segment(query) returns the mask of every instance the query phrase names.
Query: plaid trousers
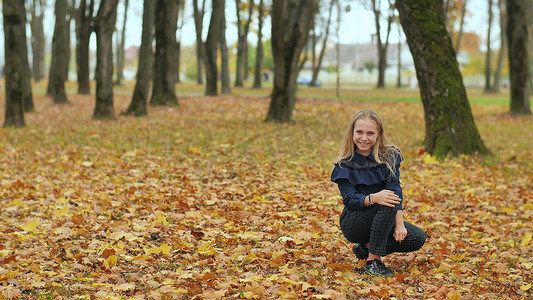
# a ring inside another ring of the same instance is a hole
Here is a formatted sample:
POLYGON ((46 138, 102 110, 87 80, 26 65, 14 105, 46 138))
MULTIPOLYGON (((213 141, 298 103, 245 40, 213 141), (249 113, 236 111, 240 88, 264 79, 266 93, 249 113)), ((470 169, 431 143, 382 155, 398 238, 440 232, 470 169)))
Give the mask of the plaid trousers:
POLYGON ((396 241, 393 236, 395 225, 395 219, 397 212, 397 208, 378 205, 371 205, 360 211, 352 210, 345 208, 340 217, 340 224, 341 230, 346 239, 353 243, 369 243, 369 251, 370 253, 382 256, 397 252, 411 252, 420 249, 424 244, 426 240, 426 233, 420 228, 407 222, 404 222, 407 233, 407 237, 401 242, 396 241))

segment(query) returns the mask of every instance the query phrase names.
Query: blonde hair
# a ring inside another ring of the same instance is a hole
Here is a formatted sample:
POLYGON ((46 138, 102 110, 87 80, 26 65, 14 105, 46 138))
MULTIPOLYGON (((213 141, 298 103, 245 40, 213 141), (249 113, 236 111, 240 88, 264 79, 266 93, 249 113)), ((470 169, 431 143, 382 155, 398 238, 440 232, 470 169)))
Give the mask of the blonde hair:
POLYGON ((341 146, 336 158, 336 162, 339 163, 344 160, 344 161, 352 159, 356 150, 353 139, 355 123, 360 119, 364 119, 372 121, 376 124, 378 131, 378 136, 371 152, 375 160, 379 164, 385 164, 391 175, 395 174, 396 170, 396 166, 399 161, 397 161, 401 155, 399 149, 394 145, 390 141, 385 134, 382 119, 373 111, 364 109, 357 112, 352 118, 345 131, 341 146))

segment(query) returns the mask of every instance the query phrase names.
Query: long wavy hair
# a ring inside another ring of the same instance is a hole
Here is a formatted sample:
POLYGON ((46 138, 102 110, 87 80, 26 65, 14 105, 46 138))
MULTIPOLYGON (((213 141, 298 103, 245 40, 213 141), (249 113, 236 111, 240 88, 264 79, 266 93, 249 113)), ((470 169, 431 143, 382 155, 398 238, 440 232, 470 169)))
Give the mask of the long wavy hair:
POLYGON ((356 147, 353 140, 354 131, 354 127, 357 120, 364 119, 372 121, 376 124, 378 131, 378 136, 371 152, 375 160, 379 164, 385 164, 391 175, 396 174, 396 167, 398 158, 401 157, 401 153, 397 147, 391 143, 385 133, 382 120, 374 111, 365 109, 357 112, 352 118, 345 131, 341 146, 336 158, 336 162, 338 163, 344 160, 351 160, 356 152, 356 147))

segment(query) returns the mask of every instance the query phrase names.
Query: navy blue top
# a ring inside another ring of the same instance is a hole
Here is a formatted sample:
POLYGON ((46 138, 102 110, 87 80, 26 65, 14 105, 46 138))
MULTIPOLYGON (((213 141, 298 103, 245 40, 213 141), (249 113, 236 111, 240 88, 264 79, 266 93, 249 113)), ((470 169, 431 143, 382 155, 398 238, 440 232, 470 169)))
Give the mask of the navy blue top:
POLYGON ((378 164, 372 155, 364 156, 354 152, 354 157, 348 161, 343 161, 336 163, 331 175, 331 180, 338 184, 345 208, 355 210, 361 210, 365 209, 364 200, 367 195, 376 193, 384 189, 390 190, 400 197, 400 202, 395 208, 402 210, 403 195, 399 180, 400 176, 400 168, 399 164, 403 161, 403 157, 398 153, 396 160, 396 172, 392 177, 385 164, 378 164))

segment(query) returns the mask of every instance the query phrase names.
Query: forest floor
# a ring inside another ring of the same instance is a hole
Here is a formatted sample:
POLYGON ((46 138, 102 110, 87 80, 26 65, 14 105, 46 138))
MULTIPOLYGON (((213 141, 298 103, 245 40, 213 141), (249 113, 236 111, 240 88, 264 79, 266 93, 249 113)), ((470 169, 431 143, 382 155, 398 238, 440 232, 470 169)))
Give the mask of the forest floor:
POLYGON ((139 118, 118 116, 129 105, 130 95, 115 94, 116 121, 93 121, 94 96, 69 96, 69 104, 54 106, 46 96, 34 96, 36 111, 25 115, 26 127, 19 129, 0 129, 0 299, 96 298, 119 299, 280 299, 434 298, 439 299, 531 299, 533 290, 533 130, 531 117, 510 117, 507 105, 481 99, 471 105, 480 132, 493 157, 466 156, 438 161, 424 152, 424 115, 420 101, 389 101, 398 93, 369 91, 357 101, 314 99, 305 95, 298 99, 292 125, 264 123, 269 98, 253 96, 179 96, 179 107, 150 107, 148 116, 139 118), (386 280, 361 273, 362 265, 351 252, 351 244, 344 239, 337 223, 343 206, 338 190, 329 177, 345 126, 352 115, 364 107, 380 112, 391 140, 400 147, 405 157, 402 169, 405 218, 428 232, 427 244, 418 252, 386 256, 384 261, 397 275, 386 280))

